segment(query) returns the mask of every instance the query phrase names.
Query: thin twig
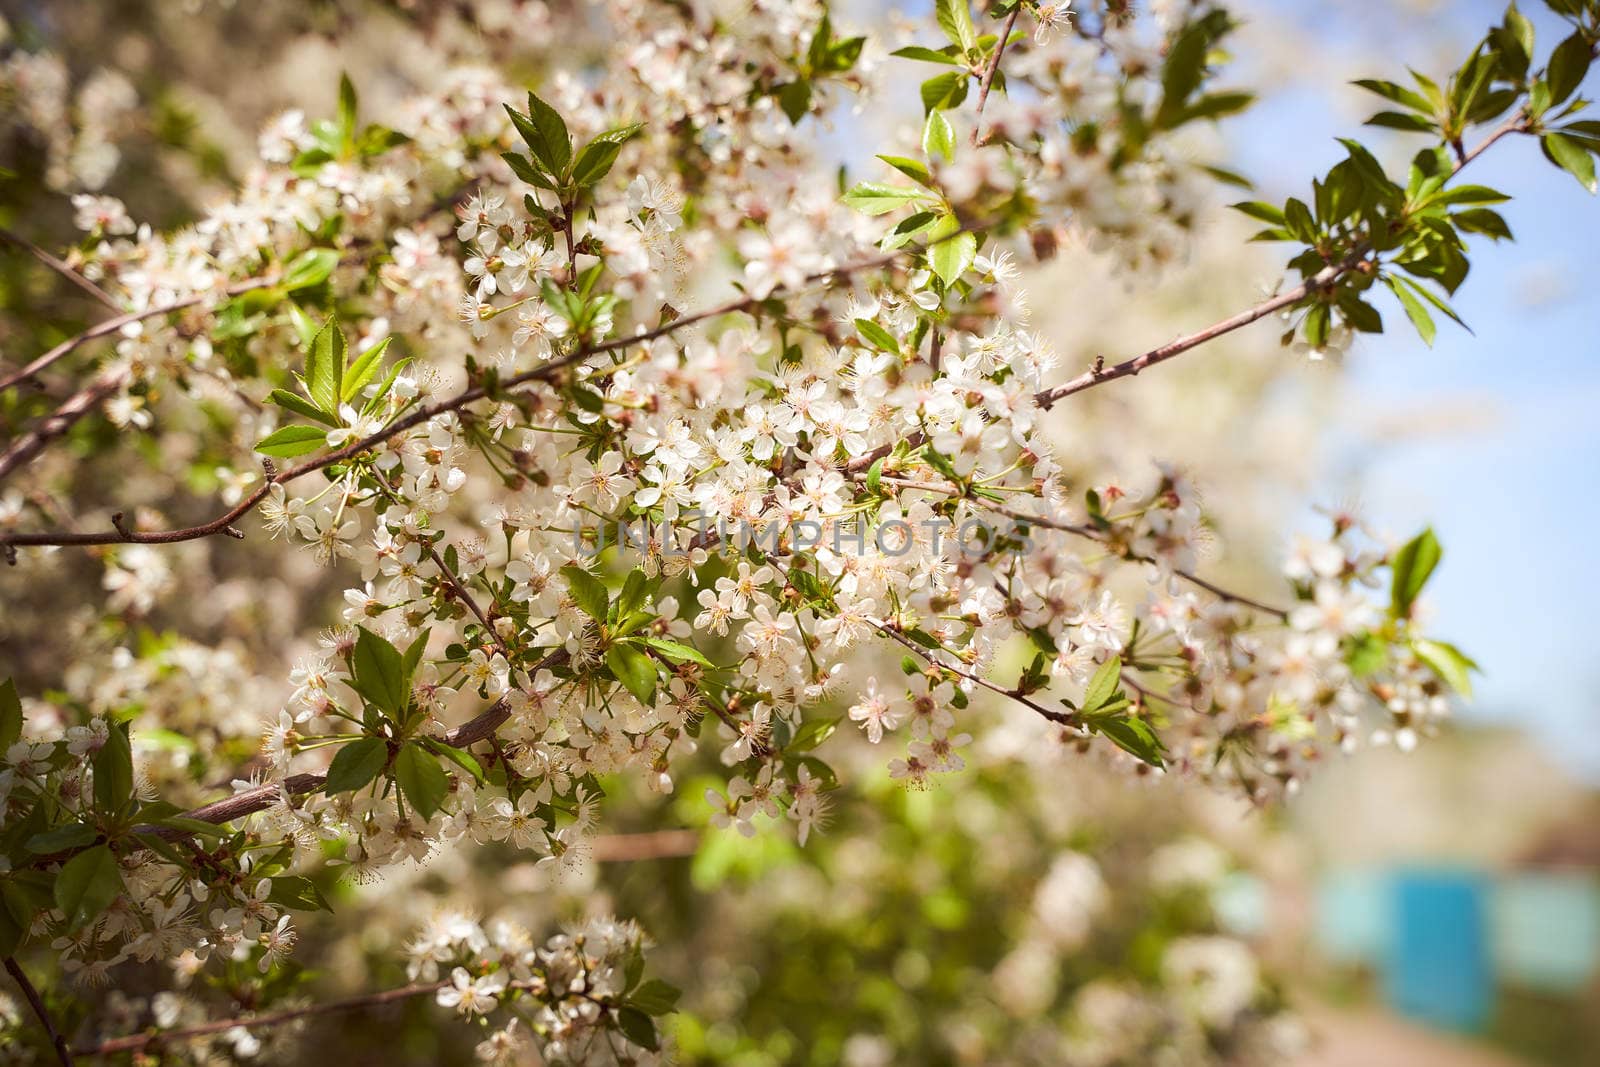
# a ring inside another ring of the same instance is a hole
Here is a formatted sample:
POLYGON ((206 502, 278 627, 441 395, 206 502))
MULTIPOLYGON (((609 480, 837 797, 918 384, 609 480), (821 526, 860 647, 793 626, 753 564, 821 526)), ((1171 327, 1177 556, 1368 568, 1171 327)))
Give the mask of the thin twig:
POLYGON ((109 309, 120 314, 124 311, 110 295, 70 265, 21 236, 0 226, 0 239, 23 249, 47 267, 69 281, 109 309))
MULTIPOLYGON (((14 373, 0 380, 0 393, 33 376, 86 343, 117 332, 128 325, 190 307, 203 302, 216 294, 209 292, 201 292, 175 301, 141 310, 127 312, 101 322, 59 344, 14 373)), ((260 278, 234 284, 223 290, 223 295, 232 296, 277 283, 277 278, 260 278)))
POLYGON ((980 142, 983 112, 990 92, 991 86, 1021 10, 1020 2, 1012 11, 1004 24, 990 61, 981 80, 979 94, 970 141, 973 146, 977 146, 980 142))
POLYGON ((94 1046, 75 1050, 78 1056, 96 1057, 141 1050, 153 1044, 187 1040, 226 1032, 238 1027, 251 1028, 275 1026, 307 1017, 384 1005, 434 993, 449 985, 448 980, 433 983, 413 985, 266 1014, 218 1020, 183 1028, 163 1031, 157 1030, 116 1038, 94 1046))
MULTIPOLYGON (((1299 286, 1197 332, 1180 338, 1111 367, 1106 367, 1100 363, 1073 380, 1035 395, 1037 405, 1047 410, 1060 399, 1116 379, 1136 375, 1146 368, 1166 361, 1259 320, 1275 312, 1292 306, 1308 296, 1332 285, 1344 275, 1370 262, 1366 246, 1359 246, 1340 262, 1329 265, 1299 286)), ((1451 171, 1452 178, 1505 136, 1526 130, 1527 114, 1520 110, 1463 156, 1451 171)))
POLYGON ((17 961, 8 955, 4 960, 4 967, 21 989, 30 1006, 48 1035, 59 1062, 65 1067, 72 1067, 74 1060, 66 1040, 58 1031, 38 991, 33 985, 17 961))
MULTIPOLYGON (((101 532, 71 532, 57 531, 0 535, 0 546, 88 546, 124 543, 169 544, 204 538, 226 531, 265 498, 274 484, 282 484, 359 455, 374 446, 445 413, 456 411, 489 395, 485 387, 475 386, 447 399, 419 407, 371 435, 269 477, 264 484, 223 515, 201 525, 161 531, 112 530, 101 532)), ((699 323, 754 309, 767 299, 745 296, 632 335, 583 346, 570 354, 503 381, 501 388, 508 391, 556 377, 559 372, 590 357, 658 339, 699 323)), ((926 251, 908 247, 807 276, 804 286, 887 266, 906 255, 926 251)), ((0 458, 0 479, 15 464, 0 458)), ((968 227, 939 239, 944 242, 972 229, 968 227)), ((22 458, 32 457, 42 445, 41 441, 22 458)))

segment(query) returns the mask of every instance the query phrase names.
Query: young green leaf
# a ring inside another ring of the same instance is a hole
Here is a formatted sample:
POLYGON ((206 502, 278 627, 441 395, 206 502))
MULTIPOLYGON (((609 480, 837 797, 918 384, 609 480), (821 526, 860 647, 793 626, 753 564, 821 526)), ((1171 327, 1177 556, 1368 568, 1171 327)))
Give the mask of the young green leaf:
POLYGON ((337 419, 298 395, 283 389, 275 389, 268 395, 268 401, 280 407, 330 427, 336 427, 340 424, 337 419))
POLYGON ((560 572, 567 582, 570 591, 579 608, 596 621, 602 623, 607 620, 609 595, 603 582, 585 569, 577 566, 570 565, 562 568, 560 572))
POLYGON ((869 319, 857 318, 855 322, 855 326, 862 337, 875 348, 885 352, 898 355, 900 351, 899 344, 891 333, 879 324, 869 319))
POLYGON ((928 232, 929 243, 927 251, 929 266, 947 287, 953 284, 971 265, 976 255, 976 238, 973 233, 961 231, 959 223, 954 215, 945 215, 928 232))
POLYGON ((343 377, 340 393, 341 403, 350 403, 375 375, 392 338, 386 338, 371 347, 349 366, 343 377))
POLYGON ((920 161, 911 158, 880 154, 876 157, 925 187, 932 188, 932 176, 927 166, 920 161))
POLYGON ((1158 768, 1164 768, 1165 747, 1159 737, 1149 725, 1141 719, 1130 716, 1121 716, 1096 722, 1093 727, 1119 747, 1149 765, 1158 768))
POLYGON ((689 645, 663 638, 645 637, 643 643, 666 659, 672 662, 692 662, 709 669, 715 666, 699 650, 689 645))
POLYGON ((309 397, 317 406, 330 415, 337 415, 341 388, 345 370, 346 343, 335 316, 330 316, 313 339, 307 354, 305 378, 309 397))
POLYGON ((279 429, 256 444, 255 451, 270 456, 280 458, 293 458, 323 448, 326 443, 326 432, 310 426, 294 425, 279 429))
POLYGON ((1430 527, 1400 548, 1392 561, 1391 601, 1393 613, 1398 617, 1408 617, 1412 606, 1442 557, 1442 548, 1430 527))
POLYGON ((1411 644, 1413 652, 1442 679, 1464 697, 1472 697, 1472 688, 1470 673, 1479 670, 1478 664, 1453 645, 1445 642, 1426 639, 1416 639, 1411 644))
POLYGON ((1119 656, 1113 656, 1100 666, 1087 685, 1081 708, 1083 714, 1091 714, 1110 703, 1119 686, 1121 679, 1122 662, 1119 656))
POLYGON ((352 791, 366 786, 382 771, 388 759, 387 743, 380 737, 363 737, 342 745, 330 764, 323 791, 329 795, 352 791))
POLYGON ((606 651, 604 659, 614 676, 640 701, 648 705, 653 701, 657 678, 656 665, 650 657, 631 646, 623 644, 613 644, 606 651))
POLYGON ((53 893, 57 908, 65 915, 68 931, 76 931, 105 912, 125 887, 116 858, 108 846, 99 845, 80 853, 67 861, 56 877, 53 893))
POLYGON ((1549 133, 1540 140, 1547 157, 1570 174, 1592 195, 1600 190, 1600 185, 1597 181, 1594 160, 1583 143, 1565 134, 1559 133, 1549 133))
POLYGON ((617 158, 621 148, 621 142, 605 141, 597 139, 584 147, 579 154, 573 170, 573 179, 580 187, 589 187, 596 184, 609 173, 617 158))
POLYGON ((968 0, 936 0, 936 16, 938 23, 950 41, 964 53, 973 48, 977 40, 977 33, 972 19, 968 0))
POLYGON ((0 754, 20 738, 23 721, 23 714, 19 694, 12 678, 6 678, 0 685, 0 754))
POLYGON ((1399 300, 1408 317, 1424 342, 1431 347, 1436 336, 1437 328, 1431 316, 1421 302, 1406 284, 1396 278, 1386 275, 1384 281, 1399 300))
POLYGON ((327 280, 338 265, 339 255, 336 250, 325 248, 307 249, 293 260, 285 270, 281 283, 281 288, 290 292, 315 286, 327 280))
POLYGON ((449 778, 432 754, 417 744, 406 744, 399 750, 394 767, 394 778, 406 799, 424 819, 432 819, 449 793, 449 778))
POLYGON ((927 115, 922 143, 925 154, 930 158, 941 157, 948 161, 953 159, 955 148, 955 137, 953 127, 943 111, 933 110, 927 115))
POLYGON ((134 781, 132 756, 127 722, 111 725, 105 743, 93 757, 95 809, 103 815, 113 815, 119 812, 132 797, 134 781))
POLYGON ((862 182, 855 186, 844 195, 841 201, 854 210, 870 216, 881 215, 922 199, 926 194, 920 190, 877 183, 862 182))
POLYGON ((404 712, 410 700, 403 657, 393 644, 363 627, 359 627, 356 644, 352 656, 352 664, 355 688, 368 700, 384 711, 397 716, 404 712))

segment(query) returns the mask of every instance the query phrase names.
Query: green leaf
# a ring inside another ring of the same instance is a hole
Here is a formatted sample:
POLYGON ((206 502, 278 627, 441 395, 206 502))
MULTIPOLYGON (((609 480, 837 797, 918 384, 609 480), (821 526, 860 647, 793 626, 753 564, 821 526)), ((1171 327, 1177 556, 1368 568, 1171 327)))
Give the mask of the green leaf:
POLYGON ((698 649, 685 644, 667 639, 652 637, 642 638, 644 644, 672 662, 692 662, 707 668, 715 666, 698 649))
POLYGON ((971 265, 976 255, 976 238, 973 233, 961 231, 957 218, 953 215, 944 215, 928 233, 929 241, 927 253, 929 266, 947 287, 953 284, 971 265))
POLYGON ((383 769, 388 759, 388 744, 380 737, 363 737, 357 740, 342 745, 330 764, 323 792, 329 795, 360 789, 372 781, 383 769))
POLYGON ((298 395, 283 389, 275 389, 268 395, 268 401, 287 410, 322 423, 330 427, 336 427, 340 424, 337 419, 298 395))
POLYGON ((1262 201, 1247 201, 1229 205, 1234 209, 1251 217, 1274 226, 1283 226, 1286 222, 1284 212, 1276 206, 1262 201))
POLYGON ((932 187, 932 176, 927 166, 920 161, 911 158, 880 154, 876 157, 925 187, 932 187))
POLYGON ((625 618, 643 606, 647 595, 648 583, 647 577, 642 569, 636 567, 626 578, 615 605, 616 618, 620 619, 625 618))
POLYGON ((19 694, 12 678, 7 678, 0 686, 0 754, 20 739, 23 720, 23 714, 19 694))
POLYGON ((317 248, 306 250, 293 260, 286 269, 280 285, 285 291, 294 291, 318 285, 326 281, 338 265, 339 255, 335 249, 317 248))
POLYGON ((356 91, 347 73, 342 73, 339 84, 338 113, 339 128, 347 139, 354 134, 357 123, 358 104, 356 91))
POLYGON ((292 458, 323 448, 326 443, 326 432, 314 427, 299 425, 291 425, 277 430, 256 444, 255 451, 269 456, 281 458, 292 458))
POLYGON ((1476 662, 1449 643, 1427 639, 1416 639, 1411 644, 1413 652, 1442 679, 1464 697, 1472 697, 1472 688, 1470 673, 1480 669, 1476 662))
POLYGON ((392 715, 398 716, 406 710, 410 700, 402 654, 393 644, 363 627, 358 627, 358 635, 352 658, 355 689, 372 703, 392 715))
POLYGON ((953 128, 943 111, 936 110, 929 112, 926 120, 922 144, 925 154, 931 159, 937 156, 949 160, 953 159, 955 148, 955 136, 953 128))
POLYGON ((924 81, 919 90, 925 113, 958 107, 965 99, 968 91, 968 75, 963 71, 944 73, 924 81))
POLYGON ((595 185, 609 173, 621 149, 621 142, 605 141, 597 139, 584 147, 579 154, 573 172, 573 180, 580 186, 587 187, 595 185))
POLYGON ((564 121, 556 110, 530 90, 528 98, 528 115, 522 116, 507 104, 506 108, 518 132, 534 155, 553 176, 565 177, 571 157, 571 139, 564 121))
POLYGON ((46 855, 77 849, 92 844, 98 836, 98 832, 94 826, 75 821, 32 836, 25 841, 27 850, 34 853, 46 855))
POLYGON ((1567 99, 1580 85, 1587 73, 1593 58, 1592 46, 1582 31, 1571 35, 1553 50, 1549 61, 1545 80, 1549 88, 1551 107, 1557 106, 1567 99))
POLYGON ((618 643, 607 648, 604 657, 606 664, 618 681, 643 703, 649 705, 653 700, 657 679, 656 665, 652 659, 632 646, 618 643))
POLYGON ((880 456, 869 467, 866 479, 866 486, 869 492, 876 494, 880 489, 884 458, 880 456))
POLYGON ((1086 688, 1081 708, 1085 714, 1091 714, 1109 703, 1119 687, 1121 679, 1122 662, 1119 656, 1113 656, 1100 666, 1092 677, 1086 688))
POLYGON ((636 1008, 629 1006, 624 1006, 618 1010, 618 1026, 624 1036, 632 1043, 652 1052, 659 1051, 660 1044, 655 1025, 650 1016, 636 1008))
POLYGON ((341 403, 349 403, 374 377, 392 338, 386 337, 363 353, 345 372, 340 392, 341 403))
POLYGON ((399 750, 394 767, 394 777, 406 799, 426 819, 432 819, 449 793, 449 778, 433 755, 417 744, 406 744, 399 750))
POLYGON ((337 416, 339 404, 340 388, 344 375, 346 352, 346 343, 337 320, 337 315, 328 318, 313 339, 307 354, 305 378, 310 399, 319 407, 330 415, 337 416))
POLYGON ((125 888, 115 855, 107 845, 99 845, 76 855, 65 864, 57 875, 54 886, 54 899, 57 907, 66 917, 68 931, 75 931, 102 914, 125 888))
POLYGON ((1540 140, 1547 157, 1576 178, 1583 187, 1592 194, 1600 190, 1600 186, 1597 182, 1594 161, 1589 152, 1581 142, 1561 133, 1549 133, 1540 140))
POLYGON ((311 911, 320 910, 332 912, 332 908, 314 882, 307 877, 280 874, 272 876, 268 898, 269 902, 294 910, 311 911))
POLYGON ((1456 212, 1451 217, 1459 229, 1469 232, 1480 233, 1496 240, 1513 240, 1513 234, 1504 218, 1498 213, 1490 209, 1482 208, 1456 212))
POLYGON ((1392 562, 1391 600, 1393 613, 1400 618, 1408 617, 1413 604, 1441 559, 1443 550, 1430 527, 1399 549, 1392 562))
POLYGON ((133 763, 127 723, 111 724, 106 742, 95 755, 92 763, 94 775, 93 787, 96 810, 107 816, 117 814, 131 798, 133 791, 133 763))
POLYGON ((806 721, 795 733, 784 749, 789 752, 798 753, 809 751, 818 747, 835 733, 840 722, 840 718, 817 718, 806 721))
POLYGON ((430 751, 449 760, 469 773, 481 785, 485 780, 486 776, 481 764, 470 751, 430 739, 424 739, 423 743, 430 751))
POLYGON ((892 52, 891 56, 960 67, 960 61, 952 55, 922 46, 908 46, 892 52))
POLYGON ((854 210, 870 216, 881 215, 898 209, 909 203, 922 199, 926 195, 922 190, 868 182, 863 182, 856 185, 844 195, 841 201, 854 210))
POLYGON ((1419 335, 1428 346, 1432 347, 1437 331, 1437 327, 1428 311, 1405 283, 1395 277, 1386 275, 1384 281, 1396 296, 1419 335))
POLYGON ((1459 185, 1446 188, 1428 199, 1428 203, 1451 205, 1477 205, 1501 203, 1511 200, 1509 196, 1491 188, 1480 185, 1459 185))
POLYGON ((936 16, 938 23, 950 41, 964 53, 972 49, 977 42, 977 34, 971 15, 968 0, 936 0, 936 16))
POLYGON ((652 1017, 667 1014, 673 1011, 681 993, 677 988, 659 979, 652 979, 644 983, 627 998, 628 1004, 652 1017))
POLYGON ((809 80, 799 80, 782 85, 777 92, 780 108, 793 124, 797 125, 809 111, 812 97, 812 86, 809 80))
POLYGON ((562 568, 560 572, 568 584, 569 589, 580 609, 597 622, 604 623, 607 619, 609 595, 602 581, 581 567, 570 565, 562 568))
POLYGON ((1094 728, 1122 749, 1149 765, 1159 768, 1164 768, 1164 745, 1151 727, 1141 719, 1129 716, 1101 720, 1095 723, 1094 728))
POLYGON ((1421 113, 1428 114, 1432 112, 1432 105, 1420 95, 1393 82, 1370 79, 1361 79, 1352 83, 1376 94, 1385 99, 1421 113))
POLYGON ((900 354, 900 345, 890 332, 872 320, 864 318, 857 318, 854 323, 861 336, 874 347, 882 351, 893 354, 900 354))
POLYGON ((1366 121, 1365 125, 1399 130, 1408 132, 1435 133, 1438 127, 1435 121, 1417 114, 1406 112, 1383 111, 1376 114, 1366 121))
POLYGON ((501 152, 500 156, 510 167, 515 175, 522 181, 540 188, 555 190, 555 182, 540 167, 541 165, 534 160, 515 152, 501 152))

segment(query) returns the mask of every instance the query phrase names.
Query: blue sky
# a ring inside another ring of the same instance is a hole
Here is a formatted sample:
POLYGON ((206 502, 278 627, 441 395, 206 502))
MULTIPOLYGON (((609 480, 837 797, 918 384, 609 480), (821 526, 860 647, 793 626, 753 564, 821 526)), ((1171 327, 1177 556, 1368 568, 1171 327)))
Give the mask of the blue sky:
MULTIPOLYGON (((1503 211, 1517 238, 1514 244, 1475 243, 1472 273, 1455 300, 1475 333, 1442 322, 1434 348, 1423 346, 1392 301, 1383 307, 1389 333, 1359 342, 1349 363, 1349 394, 1318 489, 1321 501, 1356 499, 1383 528, 1399 533, 1433 524, 1447 550, 1431 591, 1438 635, 1456 641, 1485 668, 1470 715, 1524 723, 1566 764, 1600 781, 1600 644, 1585 605, 1600 585, 1594 542, 1600 527, 1600 253, 1600 201, 1545 161, 1532 138, 1519 138, 1474 162, 1471 180, 1515 195, 1503 211), (1395 437, 1374 434, 1379 425, 1418 430, 1395 437)), ((1378 99, 1343 84, 1356 77, 1392 77, 1409 64, 1442 80, 1450 57, 1460 62, 1485 26, 1498 21, 1503 5, 1460 0, 1438 3, 1430 16, 1397 2, 1244 0, 1236 5, 1264 35, 1246 36, 1236 51, 1241 79, 1252 82, 1269 63, 1290 81, 1229 127, 1230 154, 1269 199, 1304 193, 1310 180, 1344 155, 1333 137, 1359 135, 1388 159, 1402 159, 1422 144, 1420 137, 1359 129, 1378 99), (1286 23, 1300 30, 1299 54, 1264 59, 1247 48, 1286 23)), ((1562 38, 1538 0, 1522 4, 1538 26, 1541 52, 1562 38)))

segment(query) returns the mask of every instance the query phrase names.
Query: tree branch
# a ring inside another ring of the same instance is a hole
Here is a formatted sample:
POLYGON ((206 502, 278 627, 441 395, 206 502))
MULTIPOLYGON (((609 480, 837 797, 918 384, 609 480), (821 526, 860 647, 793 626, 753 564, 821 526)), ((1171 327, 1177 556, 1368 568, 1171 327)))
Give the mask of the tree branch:
MULTIPOLYGON (((110 295, 82 274, 63 261, 21 236, 0 226, 0 240, 13 244, 27 252, 44 265, 64 278, 109 309, 120 314, 123 310, 110 295)), ((0 384, 0 390, 6 387, 0 384)))
MULTIPOLYGON (((0 393, 33 376, 86 343, 117 332, 128 325, 190 307, 205 301, 213 296, 213 292, 202 292, 171 302, 142 310, 127 312, 101 322, 57 345, 16 372, 0 380, 0 393)), ((223 290, 224 296, 233 296, 276 283, 279 279, 272 277, 254 279, 229 286, 223 290)))
POLYGON ((994 53, 981 80, 979 94, 970 142, 974 147, 980 143, 983 112, 996 74, 1021 10, 1020 2, 1011 12, 1003 26, 996 44, 994 53))
MULTIPOLYGON (((419 407, 367 437, 268 477, 264 484, 225 514, 197 526, 146 532, 115 528, 101 532, 72 532, 60 531, 0 535, 0 546, 88 546, 124 543, 165 544, 194 540, 224 532, 261 502, 274 484, 282 484, 361 454, 370 448, 442 414, 456 411, 489 395, 485 388, 477 385, 447 399, 419 407)), ((555 377, 560 371, 596 355, 655 340, 699 323, 752 309, 765 302, 765 298, 746 296, 663 324, 646 331, 589 345, 502 382, 501 389, 512 390, 555 377)), ((805 286, 886 266, 905 256, 926 250, 906 248, 813 274, 805 278, 805 286)), ((41 440, 11 463, 0 457, 0 477, 44 446, 41 440)), ((967 228, 939 240, 943 241, 971 230, 967 228)), ((21 451, 22 441, 13 450, 21 451)), ((72 421, 87 411, 85 407, 72 421)), ((26 377, 28 368, 18 374, 26 377)))
POLYGON ((66 1040, 58 1031, 38 991, 33 985, 21 967, 13 957, 7 956, 4 960, 4 967, 21 989, 31 1008, 49 1037, 59 1062, 65 1067, 72 1067, 74 1060, 66 1040))

